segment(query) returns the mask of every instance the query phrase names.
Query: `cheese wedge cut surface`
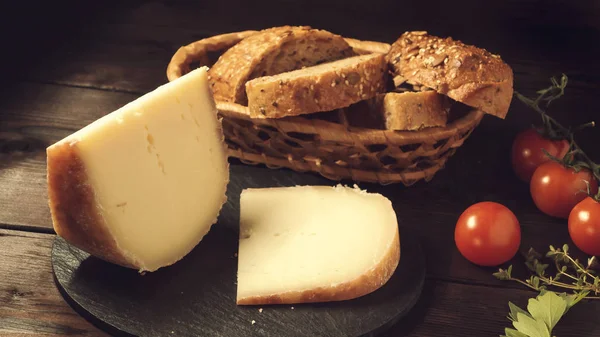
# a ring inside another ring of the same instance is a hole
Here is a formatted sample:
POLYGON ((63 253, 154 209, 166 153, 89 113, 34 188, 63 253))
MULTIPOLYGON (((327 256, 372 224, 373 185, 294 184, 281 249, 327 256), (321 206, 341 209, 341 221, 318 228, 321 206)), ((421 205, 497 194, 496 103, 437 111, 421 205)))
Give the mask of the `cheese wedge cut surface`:
POLYGON ((92 123, 48 148, 47 157, 49 203, 55 232, 70 243, 102 259, 141 271, 153 271, 176 262, 190 252, 201 240, 215 222, 224 202, 229 175, 224 139, 211 91, 208 86, 206 68, 199 68, 172 82, 166 84, 92 123))
POLYGON ((336 301, 356 298, 371 293, 386 283, 395 271, 400 259, 400 245, 397 218, 390 201, 383 196, 339 185, 335 187, 323 186, 301 186, 242 190, 240 202, 240 232, 238 262, 237 305, 274 304, 336 301))

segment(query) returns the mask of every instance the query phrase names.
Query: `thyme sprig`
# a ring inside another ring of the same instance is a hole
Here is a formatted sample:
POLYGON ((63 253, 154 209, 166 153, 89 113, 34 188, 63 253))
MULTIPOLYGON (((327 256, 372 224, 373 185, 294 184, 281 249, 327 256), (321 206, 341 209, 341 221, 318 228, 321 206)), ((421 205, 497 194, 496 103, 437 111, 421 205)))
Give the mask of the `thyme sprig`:
POLYGON ((569 248, 566 243, 562 248, 549 247, 549 251, 543 256, 533 249, 530 249, 526 255, 526 260, 525 264, 532 275, 528 278, 524 279, 520 279, 512 275, 512 265, 493 274, 497 279, 517 282, 533 290, 538 291, 546 290, 549 288, 560 288, 564 290, 569 290, 574 294, 583 298, 590 299, 600 299, 600 277, 595 273, 598 266, 597 258, 593 256, 587 259, 587 263, 583 263, 569 254, 569 248), (549 272, 549 266, 552 266, 553 272, 549 272))

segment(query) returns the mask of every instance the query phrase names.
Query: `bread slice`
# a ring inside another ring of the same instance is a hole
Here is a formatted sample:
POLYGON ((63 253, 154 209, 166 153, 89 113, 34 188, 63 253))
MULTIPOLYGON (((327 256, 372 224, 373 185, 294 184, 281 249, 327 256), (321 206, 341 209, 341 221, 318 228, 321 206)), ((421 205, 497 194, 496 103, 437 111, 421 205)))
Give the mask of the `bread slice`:
POLYGON ((424 85, 455 100, 501 118, 505 118, 513 95, 513 71, 499 56, 482 49, 462 43, 451 38, 442 38, 429 35, 425 32, 406 32, 399 39, 395 41, 386 57, 395 75, 400 75, 410 81, 424 85))
POLYGON ((449 109, 450 105, 446 97, 430 90, 431 91, 409 92, 391 92, 383 94, 379 94, 373 99, 355 104, 345 110, 346 119, 350 126, 354 126, 374 129, 397 130, 406 130, 417 131, 425 128, 446 126, 448 118, 449 109))
POLYGON ((212 89, 216 100, 247 105, 247 99, 243 84, 256 77, 272 75, 322 63, 336 60, 355 55, 355 53, 348 43, 340 36, 323 30, 312 29, 309 27, 283 26, 266 29, 245 38, 222 54, 209 71, 212 89))
POLYGON ((285 304, 349 300, 371 293, 385 284, 397 268, 400 257, 400 242, 397 218, 390 201, 381 195, 339 185, 335 187, 327 186, 306 186, 248 189, 242 191, 240 201, 240 236, 238 257, 237 305, 285 304))
POLYGON ((433 91, 422 91, 420 92, 405 92, 401 93, 391 92, 384 95, 380 102, 381 106, 379 110, 383 114, 385 122, 385 128, 389 130, 420 130, 424 128, 446 126, 450 104, 445 97, 433 91))
POLYGON ((248 97, 248 105, 251 117, 277 118, 332 110, 345 107, 362 100, 368 99, 385 90, 387 65, 383 54, 375 54, 362 55, 276 75, 257 78, 246 83, 246 90, 248 97))

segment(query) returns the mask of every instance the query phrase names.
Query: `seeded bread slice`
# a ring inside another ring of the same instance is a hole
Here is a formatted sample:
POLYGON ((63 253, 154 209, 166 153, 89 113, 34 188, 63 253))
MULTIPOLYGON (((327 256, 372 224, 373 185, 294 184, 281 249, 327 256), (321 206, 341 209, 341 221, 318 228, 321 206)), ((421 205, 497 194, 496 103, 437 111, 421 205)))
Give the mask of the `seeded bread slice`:
POLYGON ((318 65, 276 75, 257 78, 246 83, 246 90, 248 97, 248 105, 251 117, 277 118, 332 110, 345 107, 362 100, 368 99, 385 90, 387 65, 383 54, 367 54, 318 65))
POLYGON ((451 38, 441 38, 429 35, 425 32, 406 32, 394 43, 386 57, 391 66, 394 75, 399 75, 411 82, 421 84, 465 104, 501 118, 505 118, 513 95, 513 71, 499 56, 482 49, 462 43, 451 38))
POLYGON ((355 104, 344 110, 348 125, 375 129, 398 130, 408 130, 415 131, 431 127, 441 127, 446 126, 450 104, 445 96, 439 94, 433 91, 424 91, 420 92, 391 92, 383 94, 378 94, 375 98, 355 104))
POLYGON ((322 63, 336 60, 355 55, 355 53, 348 43, 340 36, 327 31, 295 26, 283 26, 266 29, 251 35, 245 38, 222 54, 209 71, 212 89, 216 100, 246 105, 247 101, 244 85, 247 81, 257 77, 272 75, 322 63))

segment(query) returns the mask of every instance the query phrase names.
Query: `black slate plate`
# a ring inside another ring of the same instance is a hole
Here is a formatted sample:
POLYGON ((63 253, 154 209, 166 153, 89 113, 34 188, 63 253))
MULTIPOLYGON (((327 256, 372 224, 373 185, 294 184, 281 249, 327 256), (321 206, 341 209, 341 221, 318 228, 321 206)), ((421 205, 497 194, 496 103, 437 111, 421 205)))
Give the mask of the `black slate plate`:
POLYGON ((197 247, 181 261, 172 266, 142 276, 135 271, 107 263, 71 246, 58 236, 55 241, 52 252, 52 262, 57 286, 67 301, 83 316, 101 328, 115 335, 166 336, 352 336, 375 335, 384 331, 406 314, 414 305, 420 296, 425 276, 425 264, 422 251, 415 236, 400 227, 401 243, 401 261, 395 273, 388 283, 373 293, 354 300, 338 302, 294 305, 264 306, 244 307, 235 305, 237 260, 234 256, 238 242, 239 194, 243 188, 258 187, 305 185, 331 185, 332 182, 310 174, 300 174, 285 170, 274 171, 264 168, 233 165, 231 169, 231 181, 228 187, 228 202, 224 207, 218 222, 197 247))

